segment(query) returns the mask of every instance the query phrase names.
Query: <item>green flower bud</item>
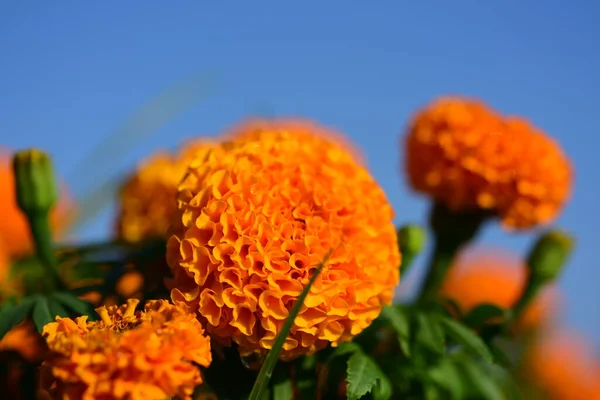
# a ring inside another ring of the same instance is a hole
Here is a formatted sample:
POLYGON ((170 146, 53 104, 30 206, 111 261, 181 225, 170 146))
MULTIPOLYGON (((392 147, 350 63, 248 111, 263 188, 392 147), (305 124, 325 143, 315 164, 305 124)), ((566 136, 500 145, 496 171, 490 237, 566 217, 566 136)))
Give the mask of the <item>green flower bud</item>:
POLYGON ((27 214, 33 214, 48 213, 58 200, 58 191, 51 158, 45 153, 36 149, 31 149, 16 153, 13 158, 13 166, 15 178, 16 196, 18 206, 27 214))
POLYGON ((574 239, 566 233, 558 231, 550 231, 540 237, 531 250, 528 260, 528 265, 530 272, 530 279, 537 284, 543 285, 555 280, 560 274, 567 260, 571 253, 574 243, 574 239))
POLYGON ((425 229, 417 225, 407 225, 399 229, 398 234, 398 243, 402 256, 401 273, 405 273, 410 267, 416 256, 424 249, 426 242, 426 233, 425 229))

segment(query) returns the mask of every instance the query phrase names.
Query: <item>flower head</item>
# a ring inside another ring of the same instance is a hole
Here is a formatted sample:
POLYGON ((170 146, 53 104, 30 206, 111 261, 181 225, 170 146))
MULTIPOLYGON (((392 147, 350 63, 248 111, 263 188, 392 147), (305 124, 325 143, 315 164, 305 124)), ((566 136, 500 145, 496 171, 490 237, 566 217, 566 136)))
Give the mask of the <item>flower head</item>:
POLYGON ((570 195, 572 180, 571 166, 557 143, 522 118, 504 118, 481 102, 459 98, 442 98, 420 111, 411 122, 406 140, 406 167, 411 184, 415 190, 428 194, 436 200, 455 210, 480 209, 490 210, 501 218, 503 225, 508 228, 523 229, 549 222, 557 216, 570 195))
POLYGON ((211 142, 200 140, 196 140, 185 145, 176 155, 165 152, 154 154, 140 164, 135 173, 130 176, 121 188, 120 197, 120 211, 117 221, 117 229, 119 237, 134 242, 149 238, 160 238, 164 236, 176 210, 176 199, 177 187, 186 172, 188 164, 196 157, 202 158, 212 146, 211 142))
POLYGON ((44 372, 53 376, 46 384, 54 398, 80 399, 85 400, 100 399, 163 400, 171 396, 178 396, 190 400, 194 387, 202 383, 200 371, 193 363, 207 367, 211 362, 210 342, 198 320, 184 309, 160 300, 147 302, 143 311, 135 311, 138 301, 133 299, 123 306, 100 307, 96 309, 102 320, 88 323, 86 315, 75 319, 57 317, 57 321, 44 326, 43 334, 51 351, 43 366, 44 372))
POLYGON ((600 359, 594 356, 594 352, 583 338, 571 332, 563 331, 554 331, 541 337, 526 354, 523 371, 524 377, 528 384, 535 386, 543 391, 543 398, 550 400, 600 400, 600 359))
MULTIPOLYGON (((11 154, 4 149, 0 149, 0 194, 0 219, 3 223, 0 227, 0 239, 4 244, 7 251, 10 257, 14 257, 21 256, 30 252, 33 250, 33 242, 26 217, 18 207, 15 192, 15 180, 11 160, 11 154)), ((61 186, 61 196, 57 205, 51 213, 50 218, 51 225, 55 234, 61 234, 69 221, 69 212, 72 208, 72 202, 66 194, 65 185, 61 186)))
MULTIPOLYGON (((467 313, 480 304, 490 303, 505 309, 513 307, 521 295, 527 280, 527 269, 523 262, 517 258, 505 252, 477 249, 460 255, 454 266, 450 270, 440 290, 443 296, 452 300, 457 303, 463 313, 467 313)), ((522 330, 533 329, 548 322, 557 304, 557 292, 551 287, 546 287, 529 306, 518 322, 516 328, 522 330)))
POLYGON ((379 315, 382 305, 390 302, 399 278, 400 257, 393 220, 393 211, 382 190, 366 170, 338 144, 313 133, 313 125, 271 121, 262 128, 254 122, 237 128, 231 140, 212 150, 205 160, 197 159, 180 185, 178 195, 178 213, 172 227, 174 235, 167 242, 167 260, 174 274, 171 297, 176 304, 183 303, 197 311, 212 337, 237 342, 241 354, 260 353, 270 349, 293 305, 319 264, 332 252, 306 299, 284 345, 281 358, 288 359, 349 340, 364 329, 379 315))

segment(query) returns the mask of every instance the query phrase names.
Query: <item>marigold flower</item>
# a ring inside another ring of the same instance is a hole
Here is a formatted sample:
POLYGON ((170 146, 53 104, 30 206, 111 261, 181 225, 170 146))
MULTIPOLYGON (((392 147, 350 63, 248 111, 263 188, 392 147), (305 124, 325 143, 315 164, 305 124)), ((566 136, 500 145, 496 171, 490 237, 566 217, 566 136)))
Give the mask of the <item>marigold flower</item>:
MULTIPOLYGON (((5 149, 0 148, 0 194, 0 219, 2 222, 0 229, 0 241, 4 242, 6 250, 11 258, 21 256, 30 252, 33 250, 33 242, 26 217, 19 208, 16 201, 15 188, 15 181, 12 168, 11 157, 11 153, 5 149)), ((73 205, 71 200, 68 196, 64 183, 61 187, 61 197, 58 204, 51 213, 50 218, 51 225, 55 234, 60 235, 68 225, 70 211, 73 205)))
MULTIPOLYGON (((527 269, 524 263, 517 257, 513 256, 507 252, 488 249, 473 249, 460 255, 455 264, 450 270, 441 288, 442 295, 456 302, 463 313, 468 313, 478 305, 485 303, 490 303, 506 309, 513 307, 520 297, 527 281, 527 269)), ((528 330, 536 328, 549 322, 558 304, 558 294, 554 287, 550 286, 543 289, 538 296, 528 307, 517 323, 516 330, 528 330)))
POLYGON ((101 321, 87 322, 87 316, 71 319, 57 317, 56 322, 46 325, 43 330, 50 352, 43 365, 43 373, 50 374, 54 379, 44 383, 53 398, 76 400, 108 399, 163 400, 171 396, 178 396, 183 399, 191 399, 194 387, 202 383, 200 371, 193 363, 206 367, 211 363, 210 342, 198 320, 185 309, 171 304, 164 300, 156 300, 147 302, 143 311, 135 311, 138 300, 130 299, 126 305, 97 308, 101 321))
POLYGON ((197 140, 187 144, 176 154, 161 152, 151 156, 140 164, 134 174, 127 179, 120 191, 120 209, 117 221, 117 230, 118 236, 132 242, 150 238, 160 238, 164 236, 176 210, 176 199, 177 188, 187 169, 188 164, 196 157, 202 158, 212 146, 212 142, 197 140))
POLYGON ((596 357, 594 352, 583 338, 572 332, 564 331, 556 331, 542 336, 527 353, 522 371, 527 384, 533 385, 542 390, 544 399, 553 400, 600 400, 600 360, 596 357))
POLYGON ((417 113, 409 127, 406 142, 406 166, 410 182, 415 190, 427 194, 454 210, 481 209, 490 210, 499 216, 505 228, 522 229, 549 222, 557 216, 570 195, 572 180, 571 166, 557 143, 522 118, 504 118, 481 102, 462 98, 441 98, 417 113))
POLYGON ((175 304, 185 304, 197 311, 208 332, 225 343, 236 342, 242 355, 261 353, 270 348, 295 302, 315 270, 331 250, 331 255, 311 290, 284 345, 281 358, 289 359, 349 340, 364 329, 379 315, 382 305, 391 303, 394 286, 398 285, 400 259, 395 228, 392 222, 393 211, 383 191, 364 167, 339 145, 307 130, 290 130, 293 126, 307 127, 313 125, 269 122, 262 131, 254 122, 248 125, 248 135, 239 126, 232 140, 214 148, 206 159, 194 162, 179 187, 178 211, 167 246, 167 261, 173 272, 171 297, 175 304))
POLYGON ((5 350, 13 350, 17 352, 30 362, 39 362, 45 351, 45 344, 32 322, 27 320, 12 328, 0 341, 0 351, 5 350))

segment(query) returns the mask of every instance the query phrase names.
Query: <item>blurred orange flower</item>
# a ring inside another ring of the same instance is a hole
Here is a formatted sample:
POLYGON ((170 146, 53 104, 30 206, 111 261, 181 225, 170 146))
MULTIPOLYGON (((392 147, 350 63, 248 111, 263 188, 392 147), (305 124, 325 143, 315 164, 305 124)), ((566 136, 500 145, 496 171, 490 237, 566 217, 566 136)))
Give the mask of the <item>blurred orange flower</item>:
POLYGON ((121 188, 120 197, 120 209, 117 221, 117 232, 118 236, 131 242, 135 242, 150 238, 162 238, 165 234, 177 207, 176 199, 177 187, 186 172, 189 163, 197 157, 204 158, 212 146, 212 142, 201 140, 196 140, 188 143, 175 155, 165 152, 154 154, 140 164, 135 173, 130 176, 121 188))
POLYGON ((523 372, 525 382, 542 390, 544 399, 553 400, 600 400, 600 360, 597 355, 585 340, 573 332, 563 331, 555 331, 542 336, 533 346, 525 357, 523 372))
POLYGON ((179 187, 178 200, 179 207, 167 247, 167 260, 174 274, 171 296, 176 304, 185 304, 196 310, 211 335, 228 343, 230 339, 238 343, 241 354, 261 353, 271 348, 292 306, 315 270, 329 252, 334 251, 311 290, 284 345, 281 358, 289 359, 349 340, 364 329, 379 315, 382 305, 390 303, 399 278, 400 257, 395 228, 392 222, 393 211, 384 193, 365 168, 337 143, 326 139, 321 133, 324 129, 308 123, 272 120, 262 125, 252 122, 236 127, 229 141, 215 148, 204 161, 197 159, 179 187))
MULTIPOLYGON (((441 289, 442 296, 454 300, 464 313, 468 313, 478 305, 485 303, 490 303, 506 309, 511 308, 518 300, 525 286, 527 277, 527 270, 525 264, 517 257, 507 252, 494 249, 472 249, 461 254, 449 272, 441 289)), ((530 305, 517 323, 517 330, 527 330, 539 327, 548 323, 555 312, 558 305, 558 293, 554 287, 546 287, 530 305)))
POLYGON ((559 213, 570 195, 573 177, 571 165, 556 142, 522 118, 504 118, 480 101, 456 97, 440 98, 418 112, 410 124, 406 141, 406 167, 411 185, 417 191, 425 193, 454 210, 481 209, 490 210, 497 214, 506 228, 523 229, 552 221, 559 213))
MULTIPOLYGON (((24 255, 33 250, 33 243, 26 218, 19 208, 16 202, 15 185, 12 166, 12 154, 8 150, 0 148, 0 194, 0 219, 2 222, 0 229, 0 239, 4 244, 9 255, 12 258, 24 255)), ((59 202, 51 214, 50 221, 56 235, 63 233, 69 222, 72 215, 72 201, 69 197, 65 186, 61 184, 61 197, 59 202)))
POLYGON ((199 370, 193 363, 208 367, 212 361, 209 340, 204 334, 204 330, 193 314, 164 300, 147 301, 144 311, 136 311, 137 300, 132 299, 124 306, 101 307, 96 310, 102 319, 97 322, 88 322, 86 316, 73 319, 57 317, 57 322, 45 325, 43 335, 47 341, 50 352, 41 368, 45 379, 42 385, 52 397, 57 399, 84 400, 101 399, 161 400, 174 396, 184 399, 190 399, 195 387, 203 382, 199 370))
POLYGON ((33 363, 40 361, 46 351, 45 344, 42 338, 31 321, 27 320, 16 326, 7 333, 0 341, 0 350, 13 350, 21 354, 24 358, 33 363))

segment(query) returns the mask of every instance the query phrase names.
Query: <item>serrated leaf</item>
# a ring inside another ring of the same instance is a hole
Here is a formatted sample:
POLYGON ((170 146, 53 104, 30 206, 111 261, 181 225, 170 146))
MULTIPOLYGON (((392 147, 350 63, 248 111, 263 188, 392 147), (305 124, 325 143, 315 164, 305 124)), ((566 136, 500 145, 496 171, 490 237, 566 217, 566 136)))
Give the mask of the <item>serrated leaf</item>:
POLYGON ((456 365, 447 359, 445 359, 439 364, 428 371, 429 378, 435 383, 450 393, 452 399, 458 400, 459 399, 463 399, 465 395, 465 390, 463 381, 459 370, 456 365))
POLYGON ((481 396, 480 398, 487 400, 506 400, 502 390, 499 386, 498 382, 495 381, 475 363, 467 361, 460 364, 464 372, 466 381, 470 382, 472 386, 481 396))
POLYGON ((410 357, 410 317, 405 307, 394 307, 384 306, 381 315, 388 320, 396 332, 400 347, 403 353, 408 357, 410 357))
POLYGON ((348 400, 357 400, 371 391, 375 400, 386 400, 390 398, 392 393, 391 385, 388 379, 383 373, 379 367, 372 358, 365 354, 361 351, 357 351, 352 354, 347 363, 347 376, 346 380, 347 384, 346 394, 348 400))
POLYGON ((484 341, 472 331, 464 325, 450 318, 442 317, 440 320, 448 336, 458 343, 464 346, 468 349, 479 355, 488 362, 492 362, 493 357, 484 341))
POLYGON ((48 298, 44 296, 37 296, 33 308, 32 318, 35 326, 40 334, 43 332, 43 327, 47 324, 54 321, 54 318, 52 317, 48 303, 48 298))
POLYGON ((348 361, 347 368, 347 400, 357 400, 366 394, 370 392, 377 381, 377 375, 371 367, 370 369, 370 361, 368 356, 360 352, 354 352, 348 361))
POLYGON ((418 328, 415 334, 417 342, 431 350, 439 354, 443 354, 445 351, 445 337, 444 330, 440 323, 440 316, 433 314, 422 312, 417 315, 417 324, 418 328))
POLYGON ((33 302, 32 299, 25 299, 22 303, 18 304, 8 304, 4 306, 0 310, 0 340, 14 327, 23 321, 29 314, 33 306, 33 302))
POLYGON ((80 315, 87 315, 91 321, 97 318, 91 304, 80 299, 69 293, 65 292, 57 292, 50 295, 50 297, 58 302, 68 309, 80 315))
POLYGON ((493 319, 499 318, 506 319, 506 311, 502 308, 496 305, 489 303, 479 305, 469 312, 463 319, 463 323, 469 326, 477 328, 485 324, 493 319))

